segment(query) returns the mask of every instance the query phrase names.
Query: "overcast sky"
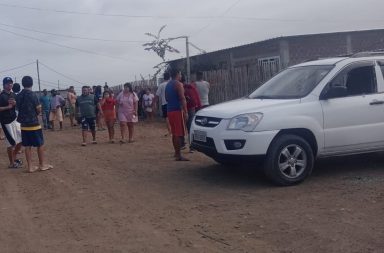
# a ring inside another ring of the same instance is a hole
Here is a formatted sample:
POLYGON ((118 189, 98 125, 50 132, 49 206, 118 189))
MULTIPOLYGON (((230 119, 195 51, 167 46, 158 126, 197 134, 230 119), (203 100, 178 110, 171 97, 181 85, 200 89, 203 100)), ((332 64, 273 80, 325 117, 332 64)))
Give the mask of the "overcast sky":
MULTIPOLYGON (((154 73, 153 66, 162 61, 155 53, 144 51, 142 44, 152 39, 145 35, 146 32, 156 33, 162 25, 167 25, 162 34, 163 38, 188 35, 192 43, 208 52, 241 45, 280 36, 384 28, 384 0, 366 0, 362 1, 340 0, 205 0, 65 0, 58 1, 48 0, 0 0, 0 32, 1 36, 0 49, 0 77, 11 76, 19 81, 23 75, 30 75, 37 78, 35 63, 19 69, 4 71, 12 68, 35 62, 37 58, 43 65, 40 66, 40 77, 42 81, 42 88, 50 89, 57 86, 58 80, 61 88, 71 85, 81 87, 82 83, 97 85, 106 82, 111 86, 140 78, 140 74, 146 77, 154 73), (81 37, 89 39, 72 38, 81 37)), ((170 44, 180 50, 181 54, 167 54, 166 59, 175 59, 185 56, 185 42, 181 39, 170 44)), ((191 55, 199 54, 197 50, 191 48, 191 55)))

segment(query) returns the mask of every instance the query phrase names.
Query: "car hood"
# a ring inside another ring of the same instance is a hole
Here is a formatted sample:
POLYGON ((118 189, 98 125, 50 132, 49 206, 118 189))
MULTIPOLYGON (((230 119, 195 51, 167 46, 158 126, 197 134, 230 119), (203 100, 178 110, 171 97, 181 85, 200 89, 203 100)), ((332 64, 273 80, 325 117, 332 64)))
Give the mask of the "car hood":
POLYGON ((300 99, 252 99, 244 98, 230 101, 211 106, 198 111, 196 115, 203 116, 215 117, 220 118, 225 118, 229 119, 238 115, 247 113, 262 112, 266 109, 271 109, 274 107, 276 107, 300 103, 300 99))

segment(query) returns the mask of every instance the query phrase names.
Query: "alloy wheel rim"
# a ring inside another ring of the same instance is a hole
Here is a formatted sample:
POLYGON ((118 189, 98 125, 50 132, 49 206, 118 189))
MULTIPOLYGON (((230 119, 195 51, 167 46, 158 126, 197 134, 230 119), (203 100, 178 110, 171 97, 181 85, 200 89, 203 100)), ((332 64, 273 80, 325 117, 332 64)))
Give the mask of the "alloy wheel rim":
POLYGON ((294 179, 298 177, 304 172, 308 162, 307 159, 307 155, 303 148, 300 146, 296 144, 292 144, 283 148, 280 152, 278 159, 278 165, 281 173, 286 177, 292 179, 294 179))

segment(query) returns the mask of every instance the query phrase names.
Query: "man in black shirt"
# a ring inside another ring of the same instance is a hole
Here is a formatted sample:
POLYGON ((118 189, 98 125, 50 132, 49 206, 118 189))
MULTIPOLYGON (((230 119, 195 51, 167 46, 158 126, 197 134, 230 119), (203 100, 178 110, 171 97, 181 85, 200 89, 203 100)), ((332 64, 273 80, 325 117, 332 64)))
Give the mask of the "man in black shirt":
POLYGON ((44 163, 44 149, 43 151, 44 140, 42 131, 41 126, 38 119, 38 116, 41 112, 41 105, 38 98, 36 94, 32 92, 33 80, 30 76, 24 76, 22 79, 22 85, 24 88, 21 93, 20 92, 16 98, 16 102, 19 112, 17 120, 21 125, 22 144, 25 148, 25 153, 28 167, 26 172, 44 171, 53 168, 52 166, 44 163), (31 153, 32 147, 36 147, 38 155, 39 162, 39 166, 32 166, 31 161, 31 153))
POLYGON ((7 151, 10 164, 8 168, 19 168, 22 164, 21 160, 16 159, 16 155, 17 155, 21 148, 21 133, 20 124, 16 120, 16 116, 15 105, 16 107, 15 95, 12 91, 13 84, 13 80, 9 77, 5 77, 3 80, 3 90, 0 94, 0 122, 2 126, 6 139, 7 151))

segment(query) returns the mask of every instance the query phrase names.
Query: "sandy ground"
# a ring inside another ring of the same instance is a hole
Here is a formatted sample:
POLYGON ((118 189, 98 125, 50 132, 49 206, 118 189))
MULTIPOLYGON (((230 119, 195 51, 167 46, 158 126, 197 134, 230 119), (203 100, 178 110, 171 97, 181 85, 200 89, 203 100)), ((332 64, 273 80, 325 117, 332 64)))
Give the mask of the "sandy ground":
POLYGON ((45 132, 48 159, 56 168, 50 171, 29 174, 7 168, 4 144, 0 148, 2 154, 0 176, 0 252, 180 252, 384 252, 384 246, 384 154, 377 154, 319 161, 311 178, 300 185, 292 187, 277 187, 272 185, 254 168, 224 168, 202 154, 186 154, 192 162, 173 162, 170 138, 164 137, 163 124, 158 123, 139 123, 136 127, 136 144, 108 144, 106 131, 98 132, 99 144, 80 147, 80 130, 67 128, 61 132, 45 132))

